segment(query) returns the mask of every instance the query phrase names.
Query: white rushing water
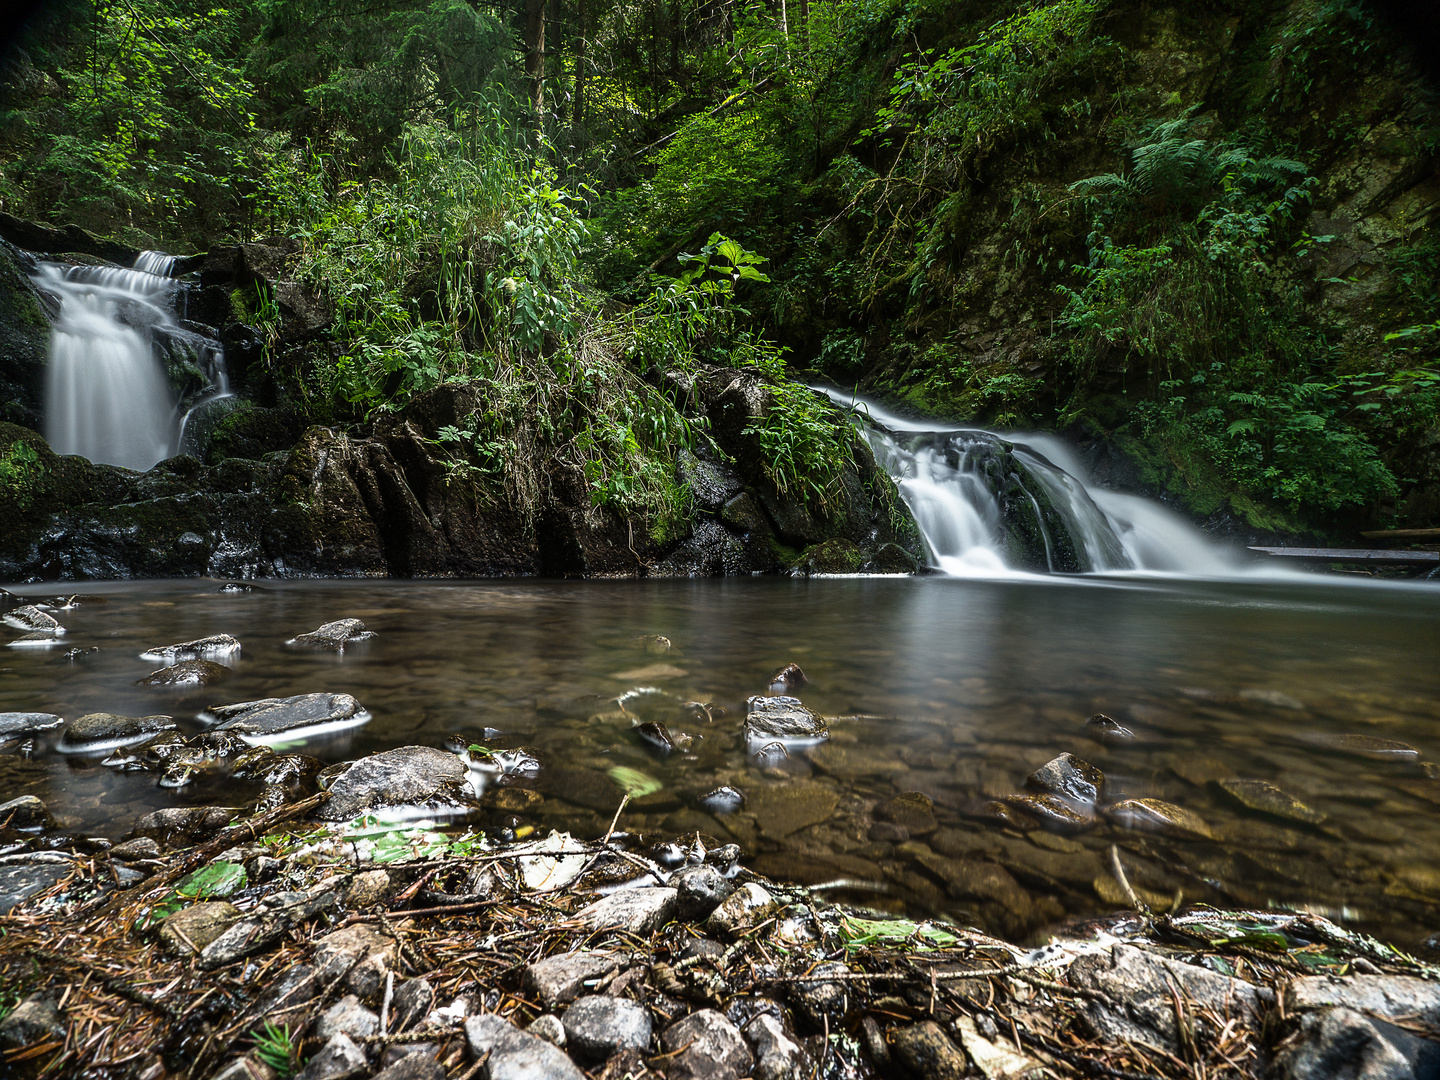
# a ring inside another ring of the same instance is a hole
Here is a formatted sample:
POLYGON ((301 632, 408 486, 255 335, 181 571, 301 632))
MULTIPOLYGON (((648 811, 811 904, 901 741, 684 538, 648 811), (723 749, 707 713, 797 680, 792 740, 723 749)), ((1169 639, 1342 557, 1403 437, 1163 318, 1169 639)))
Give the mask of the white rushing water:
POLYGON ((1028 571, 1015 565, 997 482, 1008 482, 1032 508, 1040 527, 1048 570, 1060 569, 1060 540, 1045 523, 1035 487, 1064 522, 1082 570, 1097 573, 1136 572, 1180 573, 1198 576, 1229 576, 1243 571, 1237 554, 1207 539, 1198 529, 1155 501, 1094 486, 1068 446, 1053 435, 1000 434, 979 429, 952 427, 904 418, 868 401, 826 387, 816 387, 838 404, 856 409, 879 464, 893 477, 925 541, 933 567, 954 576, 995 577, 1027 575, 1028 571), (999 479, 993 474, 997 448, 1008 451, 1025 468, 1023 478, 1016 470, 999 479))
POLYGON ((176 257, 148 251, 140 254, 134 268, 79 266, 39 262, 34 284, 57 299, 61 308, 53 326, 47 380, 45 435, 57 453, 82 455, 90 460, 144 470, 175 452, 184 418, 177 414, 177 400, 159 356, 160 341, 190 344, 210 380, 206 401, 228 393, 218 344, 181 327, 173 309, 178 285, 170 276, 176 257))

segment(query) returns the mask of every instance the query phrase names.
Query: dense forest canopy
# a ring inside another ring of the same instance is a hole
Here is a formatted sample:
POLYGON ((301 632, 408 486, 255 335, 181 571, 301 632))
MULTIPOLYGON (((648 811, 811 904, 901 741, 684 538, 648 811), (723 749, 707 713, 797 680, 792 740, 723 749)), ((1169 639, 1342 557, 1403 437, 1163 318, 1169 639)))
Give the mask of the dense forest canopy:
POLYGON ((1235 0, 1169 5, 1119 0, 399 0, 244 0, 225 7, 185 0, 66 0, 39 8, 7 54, 0 150, 0 209, 24 219, 78 225, 144 247, 201 252, 225 240, 282 239, 330 319, 322 340, 287 347, 277 300, 262 287, 232 296, 235 316, 267 338, 271 392, 330 422, 359 422, 451 378, 482 381, 489 406, 444 431, 456 463, 523 506, 536 498, 525 450, 544 443, 582 466, 596 504, 645 514, 658 534, 683 532, 688 499, 674 469, 676 451, 706 439, 661 375, 717 362, 761 372, 774 404, 758 431, 771 480, 824 506, 851 444, 843 422, 797 380, 822 378, 956 421, 1065 431, 1119 451, 1136 482, 1167 493, 1198 516, 1227 514, 1257 529, 1322 532, 1440 520, 1439 101, 1396 25, 1364 0, 1235 0))

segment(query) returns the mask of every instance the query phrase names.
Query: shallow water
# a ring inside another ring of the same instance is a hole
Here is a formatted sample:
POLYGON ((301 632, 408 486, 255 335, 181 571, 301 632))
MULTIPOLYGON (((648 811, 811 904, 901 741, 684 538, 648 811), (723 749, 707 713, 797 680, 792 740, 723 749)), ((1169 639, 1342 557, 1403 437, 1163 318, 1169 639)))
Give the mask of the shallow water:
MULTIPOLYGON (((1312 908, 1406 946, 1440 928, 1440 783, 1423 764, 1376 761, 1324 748, 1324 737, 1358 733, 1408 742, 1425 762, 1440 761, 1440 594, 1435 586, 1362 584, 1333 579, 1229 582, 1144 578, 979 581, 931 578, 615 582, 267 582, 254 593, 222 594, 213 580, 86 584, 83 591, 104 600, 56 613, 68 631, 57 649, 7 649, 0 656, 0 711, 172 713, 194 731, 206 705, 317 691, 349 691, 374 715, 369 725, 309 742, 303 750, 329 761, 493 727, 505 733, 492 747, 530 746, 546 766, 534 783, 546 798, 521 822, 596 836, 606 829, 622 794, 606 771, 624 765, 662 781, 665 788, 622 816, 619 828, 651 838, 696 831, 744 847, 748 864, 775 877, 856 882, 835 895, 914 913, 943 913, 1018 936, 1121 906, 1110 862, 1113 844, 1132 884, 1152 900, 1312 908), (1067 750, 1105 770, 1111 798, 1150 796, 1179 804, 1208 822, 1216 841, 1178 839, 1101 824, 1076 836, 1014 831, 972 814, 986 798, 1021 791, 1026 773, 1067 750), (830 744, 769 765, 747 758, 740 730, 746 696, 764 691, 770 672, 793 660, 811 679, 798 695, 815 711, 834 717, 830 744), (223 631, 244 642, 225 683, 184 694, 134 684, 158 665, 137 658, 145 649, 223 631), (1318 827, 1267 816, 1239 805, 1213 782, 1228 777, 1267 779, 1327 817, 1318 827), (636 687, 658 687, 678 700, 631 699, 631 710, 697 736, 689 750, 661 760, 638 740, 616 697, 636 687), (873 830, 875 806, 907 790, 931 796, 939 829, 898 841, 894 828, 873 830), (339 655, 288 649, 286 639, 340 617, 360 617, 378 636, 339 655), (719 819, 694 808, 699 795, 729 783, 748 796, 745 811, 719 819), (1134 730, 1135 740, 1106 746, 1086 736, 1084 720, 1102 711, 1134 730), (709 722, 688 719, 677 701, 715 702, 730 714, 709 722), (650 653, 633 639, 652 633, 671 639, 670 652, 650 653)), ((122 774, 43 746, 32 760, 0 756, 0 797, 39 794, 72 832, 119 837, 148 809, 179 803, 239 804, 258 790, 215 776, 177 791, 157 787, 155 774, 122 774)))

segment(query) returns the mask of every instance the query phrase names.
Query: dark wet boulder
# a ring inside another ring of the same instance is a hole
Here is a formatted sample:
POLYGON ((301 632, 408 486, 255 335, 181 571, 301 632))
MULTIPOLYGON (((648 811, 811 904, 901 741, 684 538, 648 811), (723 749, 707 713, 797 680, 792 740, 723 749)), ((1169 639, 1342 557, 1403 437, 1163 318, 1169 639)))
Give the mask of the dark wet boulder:
POLYGON ((223 659, 233 655, 241 650, 241 643, 229 634, 217 634, 189 641, 152 648, 140 654, 141 659, 169 665, 173 665, 185 661, 212 660, 223 659))
POLYGON ((64 719, 56 714, 29 712, 0 712, 0 740, 38 735, 54 732, 64 726, 64 719))
POLYGON ((745 732, 752 746, 765 745, 774 741, 787 742, 807 742, 828 739, 829 733, 826 721, 809 710, 796 698, 783 696, 754 696, 748 699, 745 732))
POLYGON ((367 723, 371 716, 352 695, 341 693, 312 693, 285 698, 270 698, 226 705, 212 706, 207 712, 218 728, 252 739, 269 739, 290 734, 298 737, 367 723))
POLYGON ((696 804, 704 811, 719 816, 724 816, 736 812, 744 807, 746 800, 744 794, 736 788, 727 785, 715 789, 700 797, 696 804))
POLYGON ((1086 734, 1101 742, 1121 741, 1135 738, 1134 733, 1114 719, 1104 714, 1097 713, 1093 715, 1086 721, 1085 728, 1086 734))
POLYGON ((330 797, 315 812, 322 820, 347 821, 366 813, 389 809, 419 807, 431 812, 456 813, 476 808, 479 802, 468 782, 468 769, 456 756, 431 747, 409 746, 387 751, 347 763, 328 779, 325 787, 330 797))
POLYGON ((875 815, 880 821, 892 823, 903 829, 908 836, 922 836, 935 831, 938 825, 934 815, 933 802, 930 797, 920 792, 905 792, 881 804, 876 808, 875 815))
POLYGON ((43 828, 53 822, 44 802, 36 796, 24 795, 0 804, 0 829, 8 828, 22 830, 43 828))
POLYGON ((211 685, 224 680, 230 673, 229 667, 207 660, 185 660, 178 663, 159 669, 136 681, 138 685, 157 687, 190 688, 211 685))
POLYGON ((199 839, 211 837, 233 819, 236 811, 223 807, 170 807, 155 811, 141 818, 132 829, 131 837, 147 837, 155 840, 167 849, 186 845, 199 839))
POLYGON ((173 717, 166 715, 156 715, 133 717, 110 713, 92 713, 80 717, 69 724, 57 748, 63 753, 87 754, 139 743, 162 733, 175 730, 177 726, 173 717))
POLYGON ((353 618, 346 618, 324 624, 315 630, 300 634, 285 643, 289 645, 308 647, 343 652, 346 645, 370 639, 377 635, 367 629, 363 621, 353 618))
POLYGON ((808 684, 808 679, 798 664, 790 663, 778 669, 771 675, 768 682, 771 693, 782 694, 808 684))
POLYGON ((1032 791, 1056 795, 1084 806, 1094 806, 1105 797, 1105 778, 1102 771, 1089 763, 1069 753, 1064 753, 1048 762, 1026 778, 1025 786, 1032 791))

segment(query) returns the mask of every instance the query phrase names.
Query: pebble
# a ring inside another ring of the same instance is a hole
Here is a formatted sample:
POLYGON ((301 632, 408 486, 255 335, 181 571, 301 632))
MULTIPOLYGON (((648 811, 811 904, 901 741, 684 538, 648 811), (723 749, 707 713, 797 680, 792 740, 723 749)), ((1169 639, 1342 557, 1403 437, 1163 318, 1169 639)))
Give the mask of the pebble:
POLYGON ((560 1019, 551 1013, 545 1013, 535 1019, 525 1030, 530 1033, 542 1038, 558 1047, 564 1047, 566 1043, 566 1030, 560 1019))
POLYGON ((808 1058, 801 1046, 787 1035, 783 1022, 770 1012, 761 1012, 744 1026, 743 1033, 752 1050, 755 1061, 754 1077, 758 1080, 798 1080, 807 1075, 808 1058))
POLYGON ((201 952, 242 916, 240 910, 229 901, 210 901, 194 904, 167 917, 160 923, 159 938, 175 952, 183 956, 190 956, 201 952))
POLYGON ((896 796, 876 808, 876 817, 881 821, 897 826, 909 836, 922 836, 934 832, 938 827, 933 808, 933 800, 923 793, 911 791, 896 796))
POLYGON ((1134 732, 1107 715, 1098 713, 1089 718, 1085 723, 1086 733, 1092 737, 1104 742, 1135 739, 1134 732))
POLYGON ((784 693, 804 685, 808 684, 809 680, 798 664, 790 663, 776 671, 770 676, 769 683, 770 690, 774 693, 784 693))
POLYGON ((577 1057, 594 1061, 604 1060, 617 1051, 629 1048, 644 1051, 649 1047, 652 1031, 651 1017, 646 1007, 629 999, 600 995, 579 997, 562 1016, 567 1045, 577 1057))
POLYGON ((660 928, 674 916, 677 904, 677 890, 669 887, 649 887, 622 890, 604 897, 578 912, 576 916, 592 931, 621 930, 644 936, 660 928))
POLYGON ((668 884, 677 890, 677 915, 680 919, 691 922, 698 922, 708 917, 734 890, 733 884, 712 864, 685 867, 673 874, 668 884))
POLYGON ((345 764, 330 775, 325 787, 331 797, 314 812, 317 818, 330 821, 348 821, 374 809, 402 806, 422 806, 431 811, 467 810, 477 804, 468 781, 468 769, 455 755, 428 746, 408 746, 378 753, 345 764))
POLYGON ((725 1016, 715 1010, 706 1009, 695 1012, 667 1028, 661 1038, 664 1052, 675 1055, 669 1059, 666 1070, 667 1080, 737 1080, 751 1073, 754 1061, 743 1035, 725 1016))
POLYGON ((435 992, 429 981, 420 977, 406 980, 396 986, 391 1007, 391 1032, 404 1032, 428 1015, 435 1003, 435 992))
POLYGON ((326 1041, 338 1034, 344 1034, 355 1040, 362 1040, 376 1033, 379 1026, 379 1017, 372 1011, 366 1008, 354 994, 347 994, 321 1014, 310 1034, 315 1039, 326 1041))
POLYGON ((598 980, 618 969, 618 960, 609 954, 586 950, 576 950, 532 963, 525 970, 522 981, 524 988, 538 999, 546 1008, 551 1009, 574 1000, 581 992, 586 982, 598 980))
POLYGON ((737 812, 745 806, 746 799, 743 793, 737 789, 727 785, 715 789, 702 796, 697 802, 698 808, 717 816, 724 816, 737 812))
POLYGON ((487 1080, 584 1080, 584 1075, 562 1050, 538 1036, 522 1031, 509 1021, 492 1014, 483 1014, 466 1020, 464 1028, 471 1055, 476 1058, 489 1053, 486 1069, 487 1080))
POLYGON ((64 1038, 65 1026, 54 999, 37 993, 33 994, 22 1001, 0 1022, 0 1047, 13 1049, 36 1043, 47 1037, 64 1038))
POLYGON ((713 911, 705 922, 706 930, 719 935, 733 935, 746 928, 760 923, 772 913, 778 905, 774 897, 758 883, 749 882, 739 888, 713 911))

